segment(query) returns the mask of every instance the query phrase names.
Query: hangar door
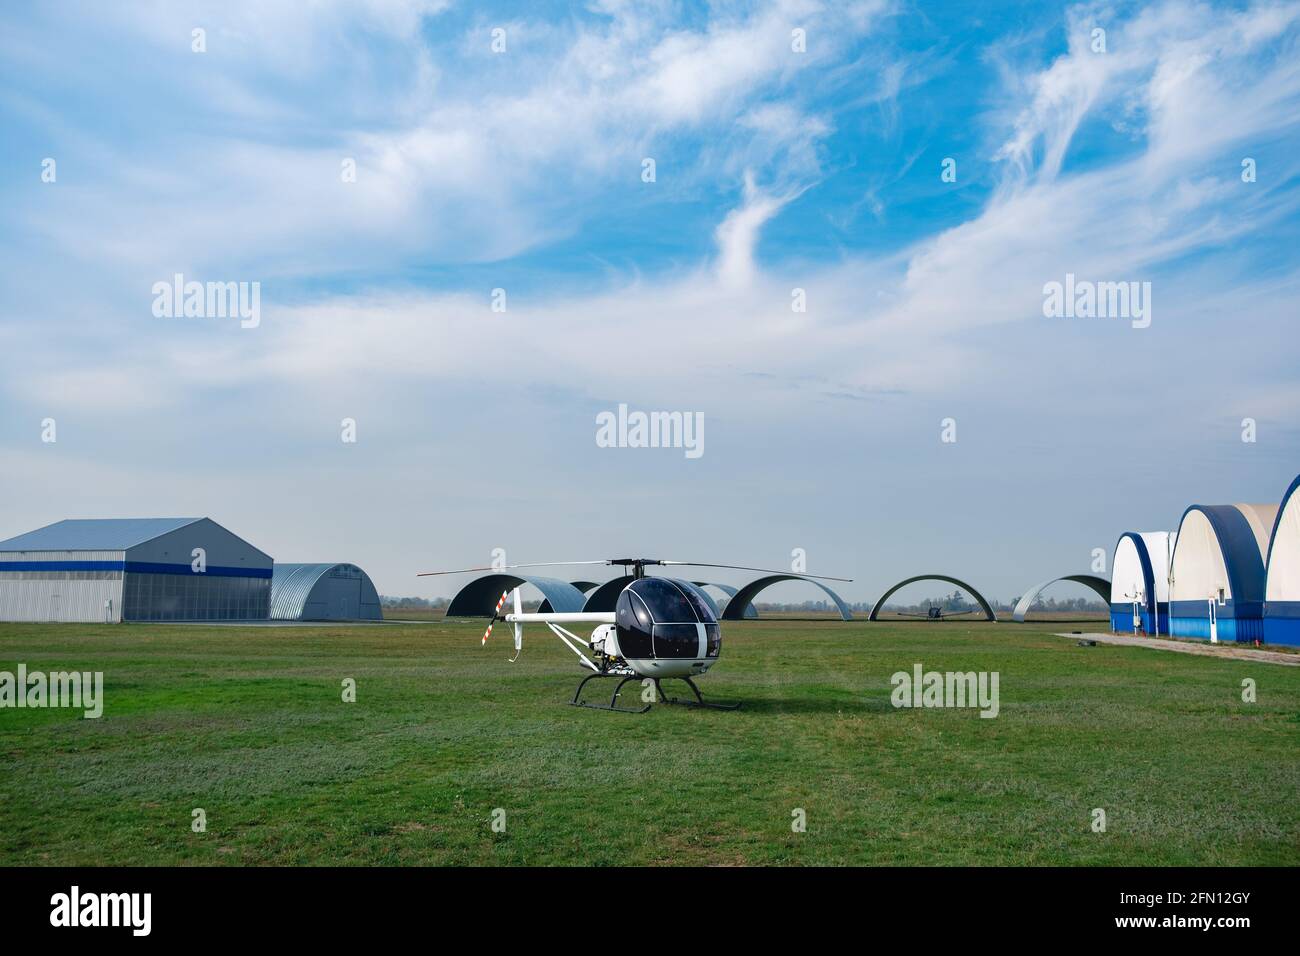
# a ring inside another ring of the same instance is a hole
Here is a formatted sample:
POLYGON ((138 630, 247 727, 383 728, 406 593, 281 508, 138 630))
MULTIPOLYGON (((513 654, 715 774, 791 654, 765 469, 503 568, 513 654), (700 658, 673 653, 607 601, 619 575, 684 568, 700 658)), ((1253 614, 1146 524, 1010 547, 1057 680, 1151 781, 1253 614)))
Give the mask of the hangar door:
POLYGON ((303 619, 340 619, 353 620, 361 618, 361 593, 362 573, 359 569, 350 567, 335 567, 316 584, 304 609, 303 619))

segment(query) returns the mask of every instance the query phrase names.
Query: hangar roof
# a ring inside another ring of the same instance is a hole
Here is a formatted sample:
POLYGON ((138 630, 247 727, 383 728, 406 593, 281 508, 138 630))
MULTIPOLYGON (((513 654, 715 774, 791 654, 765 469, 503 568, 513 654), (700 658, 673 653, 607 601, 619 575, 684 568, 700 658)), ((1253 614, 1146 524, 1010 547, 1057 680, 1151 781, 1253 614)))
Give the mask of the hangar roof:
POLYGON ((0 551, 118 551, 127 549, 203 519, 191 517, 180 518, 66 519, 0 542, 0 551))
POLYGON ((327 563, 277 563, 273 564, 271 604, 270 617, 275 618, 279 616, 295 617, 301 614, 312 589, 320 578, 339 565, 327 563))
POLYGON ((1154 613, 1156 605, 1169 601, 1169 557, 1177 538, 1177 532, 1137 532, 1127 531, 1121 534, 1112 552, 1112 573, 1110 597, 1111 603, 1127 604, 1141 592, 1149 613, 1154 613))
POLYGON ((1267 551, 1267 531, 1260 530, 1265 520, 1271 525, 1277 510, 1273 505, 1192 505, 1186 509, 1181 520, 1173 557, 1171 601, 1205 600, 1221 588, 1239 609, 1245 606, 1248 615, 1261 609, 1250 606, 1263 601, 1265 589, 1265 559, 1267 551))

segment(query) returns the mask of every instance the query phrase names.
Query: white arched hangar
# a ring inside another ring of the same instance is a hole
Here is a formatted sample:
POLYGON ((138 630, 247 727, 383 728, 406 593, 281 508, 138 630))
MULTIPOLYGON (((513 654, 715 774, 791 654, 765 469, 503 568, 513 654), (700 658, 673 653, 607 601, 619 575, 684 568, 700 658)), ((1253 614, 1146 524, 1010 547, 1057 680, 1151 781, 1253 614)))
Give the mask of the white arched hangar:
POLYGON ((1268 555, 1264 621, 1265 639, 1268 643, 1300 645, 1300 492, 1300 476, 1288 488, 1279 508, 1271 535, 1268 555))
POLYGON ((1111 628, 1118 632, 1140 631, 1147 634, 1169 634, 1169 567, 1177 536, 1168 532, 1126 532, 1120 536, 1114 550, 1110 596, 1111 628))
POLYGON ((1238 504, 1234 505, 1193 505, 1186 510, 1180 523, 1173 554, 1170 588, 1170 626, 1172 635, 1220 641, 1250 642, 1264 639, 1263 614, 1265 590, 1265 564, 1270 533, 1278 508, 1267 504, 1238 504))

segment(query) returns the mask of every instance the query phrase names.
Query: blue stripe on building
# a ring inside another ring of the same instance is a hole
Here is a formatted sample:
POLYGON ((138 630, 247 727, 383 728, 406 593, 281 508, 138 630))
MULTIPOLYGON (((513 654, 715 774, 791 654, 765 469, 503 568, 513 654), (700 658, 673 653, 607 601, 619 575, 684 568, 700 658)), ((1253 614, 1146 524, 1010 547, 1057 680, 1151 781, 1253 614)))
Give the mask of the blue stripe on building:
POLYGON ((104 561, 20 561, 16 562, 0 562, 0 573, 24 571, 125 571, 131 573, 173 574, 190 576, 239 577, 271 579, 273 572, 271 568, 248 568, 208 566, 204 572, 195 572, 190 564, 174 564, 143 562, 104 561))
POLYGON ((1265 642, 1274 644, 1300 645, 1300 601, 1268 601, 1266 605, 1264 622, 1265 642))
MULTIPOLYGON (((1216 607, 1217 635, 1219 640, 1246 643, 1265 640, 1261 601, 1239 602, 1230 599, 1222 606, 1216 607)), ((1180 601, 1172 603, 1171 622, 1174 636, 1206 639, 1210 639, 1209 601, 1180 601)))
POLYGON ((1266 643, 1283 645, 1300 646, 1300 618, 1292 617, 1285 618, 1279 617, 1265 617, 1264 622, 1264 639, 1266 643))
MULTIPOLYGON (((1154 626, 1150 611, 1143 605, 1139 605, 1139 618, 1141 631, 1148 635, 1168 635, 1169 629, 1168 602, 1159 602, 1157 618, 1154 626)), ((1131 602, 1112 602, 1110 606, 1111 628, 1114 632, 1131 634, 1133 630, 1133 611, 1131 602)))

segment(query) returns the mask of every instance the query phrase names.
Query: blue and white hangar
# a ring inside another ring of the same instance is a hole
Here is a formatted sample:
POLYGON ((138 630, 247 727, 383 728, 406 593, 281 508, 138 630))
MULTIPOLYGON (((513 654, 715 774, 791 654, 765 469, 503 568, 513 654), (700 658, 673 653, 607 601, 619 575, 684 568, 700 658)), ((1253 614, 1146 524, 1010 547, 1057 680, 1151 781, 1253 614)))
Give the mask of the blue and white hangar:
POLYGON ((1174 533, 1160 532, 1126 532, 1120 536, 1114 550, 1109 600, 1112 630, 1119 632, 1139 630, 1146 634, 1168 634, 1169 588, 1169 568, 1177 537, 1174 533))
POLYGON ((267 619, 270 604, 273 558, 208 518, 67 519, 0 542, 0 621, 91 622, 267 619))
POLYGON ((1300 476, 1288 488, 1278 511, 1270 538, 1267 568, 1264 625, 1265 642, 1276 644, 1300 645, 1300 492, 1300 476))
POLYGON ((1278 509, 1274 504, 1236 504, 1232 505, 1191 505, 1182 516, 1174 548, 1170 578, 1170 628, 1173 636, 1225 641, 1250 642, 1264 639, 1263 618, 1267 559, 1270 535, 1278 509))

